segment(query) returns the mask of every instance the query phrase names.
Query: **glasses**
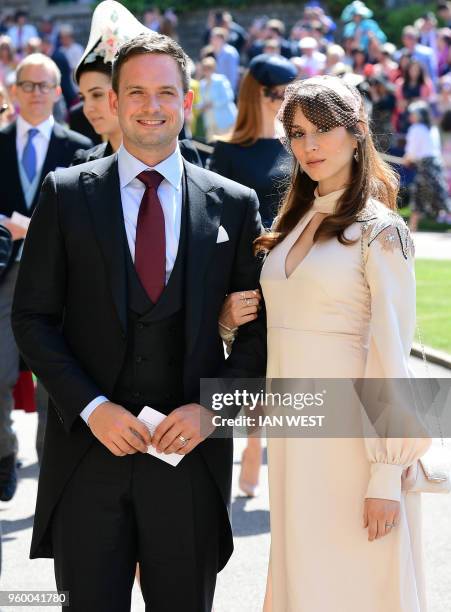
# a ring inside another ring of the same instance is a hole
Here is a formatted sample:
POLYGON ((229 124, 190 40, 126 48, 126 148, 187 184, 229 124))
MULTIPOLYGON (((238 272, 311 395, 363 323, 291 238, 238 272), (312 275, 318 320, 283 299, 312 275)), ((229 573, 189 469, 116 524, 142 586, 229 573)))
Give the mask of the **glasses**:
POLYGON ((29 93, 35 92, 34 91, 37 87, 42 94, 48 94, 51 90, 56 88, 56 85, 45 82, 22 81, 17 83, 17 84, 24 92, 29 93))

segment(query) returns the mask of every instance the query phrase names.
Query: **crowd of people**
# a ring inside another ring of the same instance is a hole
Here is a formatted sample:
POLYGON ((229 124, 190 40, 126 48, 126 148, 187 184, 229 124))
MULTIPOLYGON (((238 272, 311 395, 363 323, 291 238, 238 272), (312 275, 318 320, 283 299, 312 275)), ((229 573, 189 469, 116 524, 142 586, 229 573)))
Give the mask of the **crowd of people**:
MULTIPOLYGON (((401 33, 399 49, 390 42, 364 3, 357 0, 345 7, 340 20, 334 21, 317 2, 308 3, 301 12, 300 18, 290 29, 279 19, 257 16, 247 30, 235 22, 229 11, 210 11, 202 39, 204 44, 192 65, 192 86, 196 95, 192 113, 186 126, 189 135, 211 144, 229 139, 236 125, 241 86, 252 58, 262 54, 286 58, 296 70, 296 79, 325 74, 338 76, 358 87, 365 96, 376 142, 380 150, 402 157, 407 147, 409 152, 402 162, 401 174, 409 190, 405 190, 405 203, 410 202, 412 210, 410 228, 415 230, 422 212, 439 221, 450 221, 446 192, 451 190, 451 33, 451 10, 449 2, 438 3, 436 14, 427 13, 413 24, 406 24, 401 33), (416 103, 423 104, 420 115, 409 110, 416 103), (416 134, 421 132, 426 146, 418 147, 416 134), (411 167, 416 170, 418 177, 416 182, 411 167), (429 192, 423 185, 433 185, 429 192)), ((62 95, 55 105, 54 116, 59 121, 67 121, 77 129, 81 127, 75 117, 71 122, 67 113, 81 101, 80 88, 73 75, 83 53, 83 47, 76 39, 73 26, 44 17, 35 24, 30 23, 25 11, 19 10, 14 15, 6 14, 0 24, 0 102, 3 106, 0 126, 13 120, 17 110, 11 98, 16 66, 22 58, 31 53, 42 52, 53 59, 61 72, 62 95)), ((158 8, 150 8, 143 13, 142 22, 146 27, 177 39, 178 18, 172 10, 160 12, 158 8)), ((81 129, 96 142, 100 140, 86 124, 81 129)))

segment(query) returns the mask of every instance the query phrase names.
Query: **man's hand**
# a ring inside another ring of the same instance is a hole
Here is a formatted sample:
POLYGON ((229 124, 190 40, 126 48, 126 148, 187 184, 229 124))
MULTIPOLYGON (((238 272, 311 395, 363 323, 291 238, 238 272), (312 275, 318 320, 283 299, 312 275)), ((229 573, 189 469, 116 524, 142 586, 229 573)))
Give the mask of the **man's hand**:
POLYGON ((368 529, 368 540, 373 541, 381 538, 387 535, 395 528, 399 521, 400 507, 400 503, 396 501, 372 498, 367 498, 364 502, 364 508, 363 527, 368 529))
POLYGON ((212 423, 213 413, 198 404, 187 404, 176 409, 159 424, 152 437, 152 444, 158 452, 170 453, 187 454, 193 450, 197 445, 205 439, 213 432, 215 428, 212 423), (184 438, 189 441, 184 445, 179 436, 184 438))
POLYGON ((88 419, 88 424, 94 436, 116 456, 124 456, 128 454, 134 454, 137 452, 147 453, 147 449, 151 442, 151 434, 145 425, 122 406, 109 402, 104 402, 95 408, 88 419))
POLYGON ((8 218, 0 219, 0 224, 7 228, 10 232, 12 236, 13 241, 20 240, 25 238, 27 233, 27 229, 21 226, 14 223, 8 218))

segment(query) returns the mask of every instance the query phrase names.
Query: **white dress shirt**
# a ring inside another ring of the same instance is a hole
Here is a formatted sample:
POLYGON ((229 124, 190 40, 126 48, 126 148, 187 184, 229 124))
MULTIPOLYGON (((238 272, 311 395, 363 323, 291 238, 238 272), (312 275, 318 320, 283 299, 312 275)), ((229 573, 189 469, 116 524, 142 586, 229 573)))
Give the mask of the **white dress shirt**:
MULTIPOLYGON (((126 233, 129 249, 134 262, 135 256, 136 227, 140 204, 146 187, 136 176, 144 170, 157 170, 164 178, 156 190, 163 210, 165 223, 166 258, 166 284, 173 269, 178 250, 180 234, 182 203, 182 187, 183 163, 178 144, 174 153, 154 167, 150 167, 130 154, 122 144, 118 151, 118 168, 121 200, 126 233)), ((99 396, 90 402, 82 411, 80 415, 86 422, 95 408, 102 403, 109 400, 104 396, 99 396)))
MULTIPOLYGON (((54 119, 52 115, 46 120, 37 126, 33 126, 19 115, 16 121, 16 152, 19 166, 20 165, 24 148, 28 140, 28 131, 33 128, 38 129, 39 133, 33 138, 33 143, 35 147, 36 155, 36 175, 40 175, 46 157, 54 123, 54 119)), ((0 215, 0 220, 8 218, 4 215, 0 215)))
POLYGON ((22 155, 28 139, 28 131, 33 128, 39 131, 34 137, 32 141, 36 152, 36 174, 39 176, 42 170, 47 153, 49 144, 51 138, 53 127, 55 122, 52 115, 43 122, 35 126, 29 124, 20 114, 17 118, 16 127, 16 147, 18 162, 21 163, 22 155))
POLYGON ((435 157, 440 159, 441 153, 440 135, 437 127, 432 125, 430 129, 425 125, 421 123, 415 123, 410 126, 407 132, 405 154, 410 158, 414 160, 420 160, 426 158, 435 157))
POLYGON ((7 32, 8 37, 10 38, 13 46, 16 49, 23 51, 28 41, 32 38, 38 37, 38 32, 35 26, 27 23, 22 26, 15 25, 10 27, 7 32))

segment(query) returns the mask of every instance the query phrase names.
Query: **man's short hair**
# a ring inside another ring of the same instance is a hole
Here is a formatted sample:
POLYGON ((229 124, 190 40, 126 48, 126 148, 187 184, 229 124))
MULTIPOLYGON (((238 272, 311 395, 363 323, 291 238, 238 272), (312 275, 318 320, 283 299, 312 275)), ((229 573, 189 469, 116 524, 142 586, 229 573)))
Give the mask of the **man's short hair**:
POLYGON ((70 24, 63 24, 59 27, 59 31, 60 35, 73 36, 74 36, 74 29, 72 25, 70 24))
POLYGON ((277 19, 270 19, 266 24, 266 28, 277 32, 280 36, 284 36, 285 32, 285 25, 281 20, 277 19))
POLYGON ((214 57, 210 56, 206 57, 204 57, 201 61, 201 66, 203 67, 212 68, 214 71, 216 68, 216 61, 214 57))
POLYGON ((221 38, 225 41, 226 41, 228 37, 228 33, 226 29, 222 27, 214 27, 211 31, 210 37, 216 36, 221 38))
POLYGON ((16 69, 16 82, 20 82, 20 76, 22 71, 26 66, 33 65, 43 66, 47 68, 54 74, 55 80, 55 85, 59 86, 61 82, 61 74, 60 70, 53 60, 47 56, 41 53, 32 53, 24 58, 19 64, 16 69))
POLYGON ((141 34, 120 46, 113 62, 112 73, 112 88, 118 94, 120 72, 123 65, 131 58, 141 55, 155 54, 156 55, 167 55, 176 61, 181 77, 184 94, 188 92, 190 83, 189 62, 189 58, 178 43, 171 38, 167 36, 153 32, 141 34))
POLYGON ((417 39, 419 38, 419 32, 414 26, 408 25, 403 28, 402 32, 402 36, 408 36, 417 39))

